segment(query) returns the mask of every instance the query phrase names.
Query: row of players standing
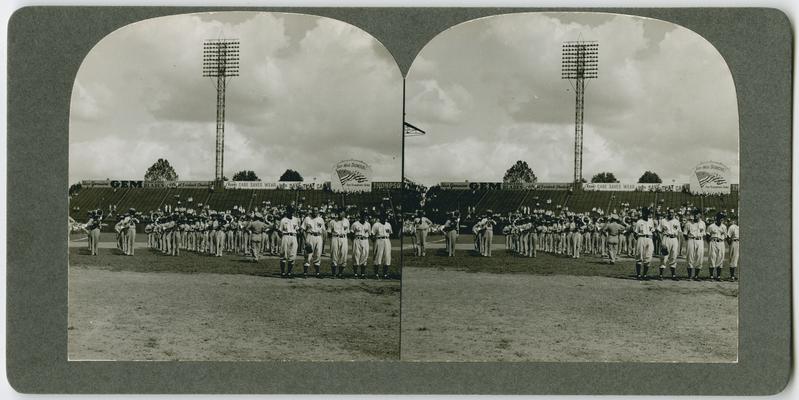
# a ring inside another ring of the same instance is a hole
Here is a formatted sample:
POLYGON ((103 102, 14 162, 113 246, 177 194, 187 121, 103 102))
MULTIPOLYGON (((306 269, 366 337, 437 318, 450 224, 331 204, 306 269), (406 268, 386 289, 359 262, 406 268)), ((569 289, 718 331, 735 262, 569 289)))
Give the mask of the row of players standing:
POLYGON ((252 261, 257 262, 261 254, 280 256, 281 277, 292 278, 297 255, 301 252, 304 260, 302 277, 307 277, 312 265, 316 276, 321 277, 321 258, 325 245, 330 246, 331 276, 342 278, 352 249, 353 273, 355 277, 367 278, 366 269, 370 255, 372 256, 374 277, 379 277, 381 265, 383 278, 390 278, 388 273, 391 262, 391 248, 390 237, 393 232, 387 214, 382 212, 374 216, 366 212, 360 213, 353 224, 343 210, 333 211, 327 221, 316 206, 300 217, 295 216, 295 208, 290 206, 283 210, 264 214, 258 212, 242 213, 238 215, 210 211, 206 214, 192 215, 173 214, 159 217, 155 222, 145 227, 149 245, 171 255, 179 255, 181 249, 222 257, 225 251, 252 256, 252 261))
MULTIPOLYGON (((607 257, 610 264, 615 263, 619 254, 625 254, 636 258, 636 279, 648 279, 648 271, 655 251, 662 257, 657 279, 663 279, 665 269, 670 269, 672 279, 677 279, 677 258, 684 250, 687 258, 687 272, 690 279, 698 280, 704 263, 705 249, 708 253, 709 269, 708 278, 720 280, 725 257, 728 252, 730 280, 738 280, 735 274, 738 266, 740 233, 735 217, 726 220, 723 213, 717 213, 713 222, 703 220, 701 212, 695 209, 679 217, 674 209, 669 209, 661 216, 651 219, 652 208, 642 208, 639 212, 635 210, 625 210, 625 217, 621 218, 615 213, 606 218, 597 218, 593 223, 587 215, 580 213, 564 213, 559 217, 541 212, 530 215, 511 215, 502 232, 505 236, 505 245, 508 250, 527 257, 535 257, 538 251, 578 258, 583 254, 592 254, 607 257)), ((448 213, 446 222, 437 228, 420 209, 407 226, 414 235, 414 245, 418 256, 425 256, 427 234, 437 229, 444 234, 447 256, 453 256, 461 225, 458 211, 448 213)), ((472 227, 475 251, 486 258, 492 255, 494 227, 499 223, 489 209, 477 221, 472 227)))

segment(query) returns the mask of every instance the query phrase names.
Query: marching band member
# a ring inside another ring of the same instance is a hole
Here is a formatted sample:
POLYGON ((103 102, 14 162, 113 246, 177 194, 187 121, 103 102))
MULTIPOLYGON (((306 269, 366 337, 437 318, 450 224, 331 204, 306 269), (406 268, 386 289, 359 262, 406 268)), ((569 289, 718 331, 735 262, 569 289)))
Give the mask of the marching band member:
POLYGON ((496 224, 496 222, 493 217, 493 213, 490 209, 486 211, 486 216, 481 222, 483 228, 482 245, 482 255, 485 257, 491 257, 492 253, 491 251, 493 242, 493 229, 496 224))

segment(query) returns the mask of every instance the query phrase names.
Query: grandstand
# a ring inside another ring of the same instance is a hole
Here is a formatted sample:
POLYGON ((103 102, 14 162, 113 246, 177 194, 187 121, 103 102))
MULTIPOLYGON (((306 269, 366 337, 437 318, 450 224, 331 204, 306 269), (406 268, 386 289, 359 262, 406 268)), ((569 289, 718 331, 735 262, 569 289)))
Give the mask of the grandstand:
POLYGON ((112 206, 120 213, 132 208, 144 213, 161 209, 167 205, 175 207, 180 203, 183 207, 194 208, 207 205, 213 210, 231 210, 235 205, 249 210, 266 202, 274 205, 294 203, 317 206, 331 202, 340 206, 354 206, 362 208, 383 204, 386 198, 388 206, 415 209, 419 203, 417 197, 411 196, 405 200, 400 189, 383 189, 370 192, 346 193, 337 193, 326 190, 274 190, 228 189, 219 191, 191 188, 83 188, 71 196, 69 202, 69 216, 79 221, 86 220, 86 211, 99 208, 108 214, 112 206))
POLYGON ((445 190, 435 185, 427 193, 424 208, 429 216, 435 220, 444 220, 446 212, 456 209, 464 213, 471 208, 478 214, 490 209, 496 213, 503 214, 517 210, 524 206, 534 209, 554 210, 561 206, 577 212, 586 212, 598 207, 604 210, 621 209, 623 203, 635 208, 656 204, 664 207, 679 208, 686 204, 705 209, 723 210, 738 209, 739 192, 734 191, 727 195, 696 195, 686 192, 622 191, 589 191, 549 190, 445 190))
MULTIPOLYGON (((267 202, 273 205, 294 203, 315 206, 332 203, 342 206, 355 206, 359 208, 369 208, 383 204, 395 209, 410 212, 419 208, 422 193, 415 191, 404 192, 399 189, 381 189, 370 192, 338 193, 327 190, 279 190, 229 189, 217 191, 197 188, 83 188, 70 197, 70 216, 79 221, 85 220, 87 210, 100 208, 108 214, 112 205, 120 213, 132 207, 144 214, 161 209, 167 205, 175 207, 180 203, 183 207, 194 208, 207 205, 213 210, 230 210, 237 206, 250 210, 267 202)), ((686 204, 704 209, 723 210, 738 209, 739 192, 733 191, 727 195, 699 196, 687 192, 546 190, 537 189, 519 190, 493 189, 461 190, 446 190, 434 185, 425 194, 424 208, 428 216, 435 221, 444 221, 446 212, 456 209, 465 215, 471 211, 478 214, 490 209, 499 214, 506 214, 526 206, 532 209, 556 210, 562 206, 577 212, 585 212, 597 208, 609 211, 622 208, 622 203, 634 208, 656 204, 665 207, 679 208, 686 204)))

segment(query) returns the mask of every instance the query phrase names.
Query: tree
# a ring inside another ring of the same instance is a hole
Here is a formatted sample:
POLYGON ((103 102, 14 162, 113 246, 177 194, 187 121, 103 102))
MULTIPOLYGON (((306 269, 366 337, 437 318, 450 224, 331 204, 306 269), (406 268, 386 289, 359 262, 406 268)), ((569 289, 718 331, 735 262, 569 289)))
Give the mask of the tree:
POLYGON ((232 180, 235 181, 260 181, 260 178, 256 175, 254 171, 248 170, 241 170, 243 171, 236 172, 233 176, 232 180))
POLYGON ((178 176, 174 169, 166 159, 158 159, 147 171, 143 179, 150 182, 155 181, 178 181, 178 176))
POLYGON ((600 172, 592 177, 591 182, 594 183, 619 183, 615 176, 612 172, 600 172))
POLYGON ((81 183, 78 183, 71 185, 69 188, 68 194, 71 196, 78 193, 81 189, 82 187, 81 183))
POLYGON ((303 178, 299 172, 291 169, 287 169, 281 176, 279 179, 279 181, 283 182, 287 181, 292 182, 303 181, 303 178))
POLYGON ((662 181, 660 177, 655 173, 650 171, 647 171, 639 178, 638 183, 662 183, 662 181))
POLYGON ((538 180, 532 169, 528 166, 527 162, 519 160, 511 167, 507 170, 503 178, 503 183, 534 183, 538 180))

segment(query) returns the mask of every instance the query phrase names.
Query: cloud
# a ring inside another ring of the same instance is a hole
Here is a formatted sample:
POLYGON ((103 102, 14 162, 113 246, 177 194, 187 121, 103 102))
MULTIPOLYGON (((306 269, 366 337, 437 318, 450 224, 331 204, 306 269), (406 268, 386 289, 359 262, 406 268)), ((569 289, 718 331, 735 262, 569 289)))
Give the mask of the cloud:
POLYGON ((737 183, 738 160, 738 123, 737 104, 732 77, 723 59, 709 43, 691 31, 663 21, 610 14, 580 13, 524 13, 485 18, 458 25, 437 36, 421 51, 408 76, 407 120, 429 134, 406 140, 406 174, 429 185, 444 180, 501 180, 505 170, 518 159, 527 161, 542 181, 570 181, 573 173, 574 127, 574 87, 560 77, 561 42, 581 38, 600 41, 599 78, 586 83, 583 175, 589 179, 595 172, 610 171, 624 181, 636 181, 644 170, 653 170, 666 180, 686 181, 692 167, 701 161, 712 159, 730 165, 737 183))
POLYGON ((297 169, 306 177, 316 176, 328 180, 332 164, 347 157, 386 164, 375 169, 375 180, 399 180, 401 167, 402 76, 390 55, 373 37, 350 25, 330 19, 298 14, 241 12, 221 12, 172 16, 147 20, 124 27, 103 39, 86 57, 76 77, 70 122, 70 180, 115 178, 138 179, 157 158, 167 158, 183 179, 213 179, 214 169, 216 89, 214 80, 202 77, 202 42, 208 38, 228 37, 240 39, 240 76, 229 80, 226 93, 225 174, 231 176, 240 169, 252 169, 260 176, 278 176, 287 168, 297 169), (79 154, 97 154, 91 159, 79 154))

